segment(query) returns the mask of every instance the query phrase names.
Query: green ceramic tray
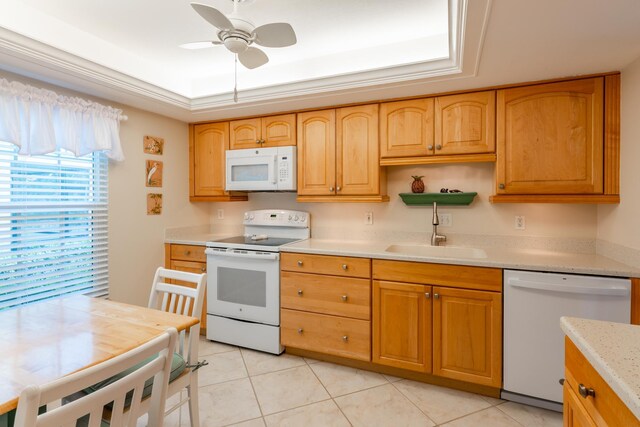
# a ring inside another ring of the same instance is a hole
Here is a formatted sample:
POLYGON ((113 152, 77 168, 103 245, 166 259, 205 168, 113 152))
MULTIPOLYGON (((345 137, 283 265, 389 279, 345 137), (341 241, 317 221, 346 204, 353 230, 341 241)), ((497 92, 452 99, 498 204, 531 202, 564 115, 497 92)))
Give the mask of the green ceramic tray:
POLYGON ((469 205, 474 199, 477 194, 476 192, 465 192, 461 193, 399 193, 399 195, 407 206, 422 206, 431 205, 436 202, 440 205, 469 205))

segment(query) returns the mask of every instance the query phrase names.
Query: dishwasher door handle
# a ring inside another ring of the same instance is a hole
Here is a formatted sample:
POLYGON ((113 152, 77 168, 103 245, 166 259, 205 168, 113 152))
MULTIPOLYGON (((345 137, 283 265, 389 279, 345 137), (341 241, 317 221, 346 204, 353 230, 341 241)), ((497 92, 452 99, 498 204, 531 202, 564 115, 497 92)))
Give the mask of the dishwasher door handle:
POLYGON ((514 278, 508 278, 507 285, 517 288, 543 290, 562 293, 571 293, 610 296, 630 296, 630 290, 627 286, 621 285, 604 285, 601 287, 590 287, 577 285, 556 283, 550 283, 531 281, 514 278))

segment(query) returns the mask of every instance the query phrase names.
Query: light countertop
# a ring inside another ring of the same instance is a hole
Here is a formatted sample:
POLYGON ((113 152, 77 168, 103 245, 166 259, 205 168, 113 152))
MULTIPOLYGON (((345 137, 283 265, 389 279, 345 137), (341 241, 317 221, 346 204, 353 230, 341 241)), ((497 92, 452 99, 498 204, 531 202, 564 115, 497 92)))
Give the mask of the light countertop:
POLYGON ((561 328, 596 370, 626 405, 636 417, 640 419, 640 326, 594 320, 583 319, 568 317, 561 317, 561 328))
MULTIPOLYGON (((610 259, 600 255, 531 249, 497 248, 481 248, 486 254, 486 258, 471 258, 460 256, 432 257, 386 252, 386 248, 394 242, 376 241, 348 241, 311 238, 307 240, 286 245, 280 248, 282 252, 292 252, 385 259, 407 261, 436 263, 540 271, 624 277, 640 277, 640 269, 610 259)), ((408 246, 413 243, 401 243, 408 246)))
POLYGON ((206 246, 205 245, 207 241, 223 239, 228 237, 232 237, 232 234, 227 234, 204 232, 185 232, 169 237, 165 237, 165 243, 192 245, 206 246))

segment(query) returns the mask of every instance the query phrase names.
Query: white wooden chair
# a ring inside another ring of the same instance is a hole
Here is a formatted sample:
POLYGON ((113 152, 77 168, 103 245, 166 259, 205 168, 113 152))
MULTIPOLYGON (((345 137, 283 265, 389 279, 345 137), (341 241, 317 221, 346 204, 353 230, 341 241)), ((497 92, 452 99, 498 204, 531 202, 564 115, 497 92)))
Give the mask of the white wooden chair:
POLYGON ((30 385, 23 390, 19 398, 14 427, 76 426, 76 421, 85 422, 90 427, 97 427, 108 423, 112 426, 135 426, 138 418, 147 411, 151 426, 162 426, 172 358, 178 335, 176 328, 170 328, 167 332, 142 345, 114 358, 40 386, 30 385), (80 392, 98 382, 106 380, 155 356, 152 360, 94 393, 86 394, 80 392), (153 377, 151 393, 146 400, 148 404, 143 408, 141 401, 145 382, 153 377), (46 412, 38 414, 39 408, 46 405, 46 412), (73 395, 78 398, 70 401, 66 398, 73 395), (103 420, 103 414, 108 414, 109 420, 103 420))
MULTIPOLYGON (((205 273, 198 274, 166 269, 161 267, 156 270, 149 301, 148 307, 174 313, 200 318, 204 299, 204 293, 207 281, 205 273), (177 281, 185 285, 170 284, 167 280, 177 281)), ((184 404, 188 402, 191 427, 199 427, 198 382, 198 376, 193 367, 198 365, 198 348, 200 325, 196 324, 187 332, 183 331, 180 336, 177 351, 185 360, 187 367, 183 373, 169 384, 168 398, 186 388, 187 397, 183 400, 181 393, 179 402, 167 410, 166 414, 169 414, 184 404)))

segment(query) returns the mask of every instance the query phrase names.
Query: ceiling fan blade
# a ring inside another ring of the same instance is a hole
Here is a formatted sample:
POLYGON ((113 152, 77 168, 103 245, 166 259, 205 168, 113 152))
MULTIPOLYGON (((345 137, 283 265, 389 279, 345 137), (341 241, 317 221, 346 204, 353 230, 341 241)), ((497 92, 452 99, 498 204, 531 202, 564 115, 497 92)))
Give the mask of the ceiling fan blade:
POLYGON ((285 47, 293 45, 297 42, 296 34, 290 24, 286 23, 270 23, 258 27, 252 32, 255 34, 256 38, 255 42, 261 46, 270 47, 285 47))
POLYGON ((266 54, 262 51, 254 47, 249 47, 247 50, 238 54, 238 59, 242 64, 244 66, 249 69, 253 69, 261 66, 267 63, 269 60, 266 54))
POLYGON ((227 31, 234 29, 234 27, 230 20, 220 11, 210 6, 204 4, 196 3, 191 3, 191 5, 196 12, 203 18, 218 29, 227 31))
POLYGON ((197 49, 202 49, 212 47, 216 45, 222 45, 223 43, 219 41, 201 41, 199 42, 192 42, 179 45, 179 47, 186 49, 194 50, 197 49))

